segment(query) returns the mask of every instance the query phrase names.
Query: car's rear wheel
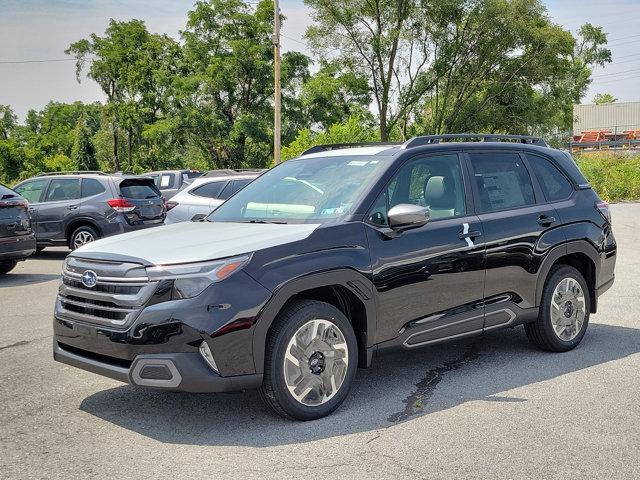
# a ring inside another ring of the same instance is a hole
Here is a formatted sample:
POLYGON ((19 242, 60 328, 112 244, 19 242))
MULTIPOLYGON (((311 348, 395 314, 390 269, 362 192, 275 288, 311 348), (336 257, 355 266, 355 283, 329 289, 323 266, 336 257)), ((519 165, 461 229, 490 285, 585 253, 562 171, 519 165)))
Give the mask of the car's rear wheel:
POLYGON ((290 303, 277 317, 267 339, 264 380, 261 389, 261 393, 267 404, 282 416, 299 420, 312 420, 328 415, 340 406, 347 396, 357 368, 358 350, 355 333, 349 321, 340 310, 329 304, 317 301, 303 300, 290 303))
POLYGON ((9 261, 4 261, 0 262, 0 275, 3 275, 8 273, 16 267, 17 263, 17 261, 13 260, 7 260, 9 261))
POLYGON ((83 225, 74 230, 69 240, 69 249, 74 250, 84 245, 92 242, 100 238, 100 237, 96 229, 88 225, 83 225))
POLYGON ((529 340, 541 349, 557 352, 563 352, 573 349, 580 343, 586 332, 589 319, 590 293, 584 277, 577 269, 567 265, 558 265, 551 270, 544 287, 538 318, 534 323, 525 324, 525 331, 529 340))

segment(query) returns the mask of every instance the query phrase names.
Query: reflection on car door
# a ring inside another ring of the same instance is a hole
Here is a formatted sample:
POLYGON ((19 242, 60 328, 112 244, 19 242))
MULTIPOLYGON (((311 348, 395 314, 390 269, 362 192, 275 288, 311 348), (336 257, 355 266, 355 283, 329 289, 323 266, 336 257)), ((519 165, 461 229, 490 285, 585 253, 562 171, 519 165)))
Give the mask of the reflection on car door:
POLYGON ((373 279, 378 295, 378 342, 401 343, 408 348, 440 341, 446 338, 459 337, 481 333, 483 324, 484 246, 481 223, 472 210, 470 187, 464 179, 461 157, 457 152, 419 157, 409 160, 400 170, 381 195, 371 211, 366 229, 372 255, 373 279), (392 206, 404 203, 417 204, 429 207, 431 218, 426 225, 394 235, 389 235, 387 213, 392 206))
POLYGON ((70 218, 76 214, 80 204, 80 178, 54 178, 50 181, 42 202, 38 207, 38 216, 37 229, 39 238, 60 242, 65 240, 66 229, 70 218))
POLYGON ((541 241, 542 235, 551 235, 549 244, 563 243, 561 230, 554 230, 558 216, 553 206, 546 204, 531 176, 525 160, 517 151, 467 152, 474 177, 473 186, 477 200, 476 204, 483 227, 486 245, 486 270, 485 293, 486 311, 485 330, 503 326, 518 317, 522 318, 537 313, 535 309, 535 295, 538 278, 537 272, 544 257, 546 242, 541 241))

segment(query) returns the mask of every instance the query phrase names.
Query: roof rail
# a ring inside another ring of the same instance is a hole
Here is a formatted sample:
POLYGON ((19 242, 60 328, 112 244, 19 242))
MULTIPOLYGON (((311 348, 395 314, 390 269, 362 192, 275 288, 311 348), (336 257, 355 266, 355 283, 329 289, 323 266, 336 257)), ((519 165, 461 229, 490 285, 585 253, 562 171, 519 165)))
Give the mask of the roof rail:
POLYGON ((81 175, 85 174, 96 175, 108 175, 104 172, 100 171, 57 171, 55 172, 40 172, 35 176, 45 176, 68 175, 81 175))
POLYGON ((544 147, 549 146, 542 138, 533 136, 525 135, 483 134, 471 134, 449 134, 421 136, 412 138, 405 142, 401 147, 404 149, 412 148, 425 145, 434 144, 449 140, 464 140, 486 142, 500 142, 506 140, 527 144, 536 145, 544 147))
POLYGON ((334 150, 344 148, 356 147, 379 146, 397 146, 402 145, 402 142, 357 142, 355 143, 324 144, 314 146, 302 152, 300 156, 308 154, 334 150))

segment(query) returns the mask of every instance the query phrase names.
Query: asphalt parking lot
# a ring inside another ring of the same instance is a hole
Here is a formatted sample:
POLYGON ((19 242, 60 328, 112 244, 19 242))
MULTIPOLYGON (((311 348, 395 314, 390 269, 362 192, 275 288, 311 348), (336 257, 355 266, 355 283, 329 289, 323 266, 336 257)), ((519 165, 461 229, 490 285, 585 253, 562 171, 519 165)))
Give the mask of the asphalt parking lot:
POLYGON ((348 400, 335 414, 315 422, 297 423, 280 419, 263 406, 257 393, 206 395, 159 392, 136 388, 53 362, 51 351, 51 318, 64 249, 48 249, 20 266, 0 283, 0 478, 320 478, 479 478, 640 479, 640 204, 613 205, 614 230, 619 244, 616 284, 602 297, 583 343, 572 352, 557 355, 537 351, 528 345, 522 328, 489 334, 482 338, 409 352, 396 352, 377 357, 371 369, 359 372, 348 400))

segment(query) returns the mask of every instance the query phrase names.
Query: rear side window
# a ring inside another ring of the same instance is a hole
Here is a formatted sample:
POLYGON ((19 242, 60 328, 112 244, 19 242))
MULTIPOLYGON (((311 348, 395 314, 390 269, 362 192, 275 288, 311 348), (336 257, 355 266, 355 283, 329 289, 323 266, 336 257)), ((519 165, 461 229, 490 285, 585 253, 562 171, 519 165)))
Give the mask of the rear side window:
POLYGON ((44 201, 47 202, 63 201, 68 200, 74 200, 80 198, 80 179, 52 179, 47 190, 47 193, 44 201))
POLYGON ((175 179, 173 174, 162 174, 160 177, 159 182, 159 186, 161 190, 174 188, 175 183, 175 179))
POLYGON ((551 202, 566 199, 571 195, 573 188, 571 184, 558 168, 551 162, 543 157, 536 155, 527 154, 530 165, 539 182, 547 201, 551 202))
POLYGON ((196 196, 204 197, 209 198, 219 198, 223 188, 227 182, 225 181, 216 181, 214 182, 210 182, 195 188, 190 193, 196 196))
POLYGON ((515 153, 493 152, 489 153, 471 152, 469 156, 474 170, 475 181, 480 198, 480 210, 485 212, 522 207, 535 204, 535 196, 531 178, 519 155, 515 153))
POLYGON ((14 190, 31 203, 36 203, 40 202, 43 192, 43 190, 46 184, 46 180, 35 180, 33 181, 27 182, 15 188, 14 190))
POLYGON ((81 193, 81 197, 84 198, 100 194, 105 192, 105 188, 98 180, 90 178, 82 179, 81 193))
POLYGON ((126 198, 135 199, 145 199, 159 197, 160 193, 156 186, 154 184, 152 180, 146 179, 128 179, 121 182, 119 187, 121 196, 126 198))

